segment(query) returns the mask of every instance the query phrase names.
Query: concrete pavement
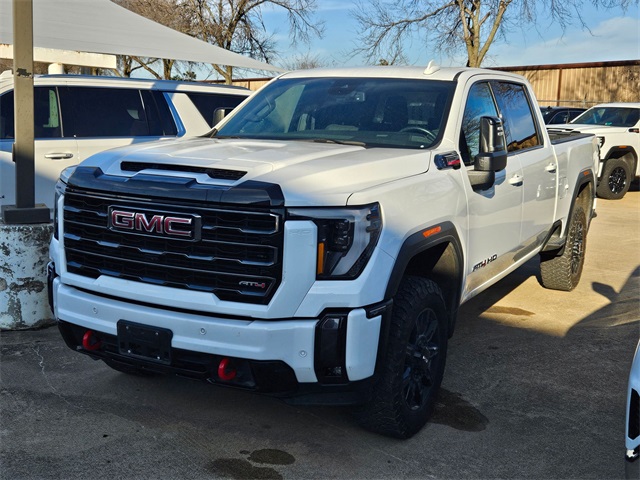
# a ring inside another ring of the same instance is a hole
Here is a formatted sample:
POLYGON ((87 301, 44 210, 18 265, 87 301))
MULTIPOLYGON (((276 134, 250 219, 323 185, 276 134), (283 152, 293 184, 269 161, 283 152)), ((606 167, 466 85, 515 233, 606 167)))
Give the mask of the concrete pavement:
POLYGON ((290 407, 277 400, 172 377, 139 378, 121 374, 68 349, 55 329, 3 332, 0 337, 0 475, 1 479, 72 478, 118 479, 227 478, 231 479, 364 478, 619 478, 624 476, 624 409, 629 368, 640 331, 640 193, 637 186, 621 201, 598 200, 598 213, 588 237, 587 258, 581 283, 573 293, 544 290, 535 279, 539 263, 534 259, 495 286, 462 307, 450 348, 441 398, 432 422, 411 440, 399 441, 360 430, 345 408, 290 407))

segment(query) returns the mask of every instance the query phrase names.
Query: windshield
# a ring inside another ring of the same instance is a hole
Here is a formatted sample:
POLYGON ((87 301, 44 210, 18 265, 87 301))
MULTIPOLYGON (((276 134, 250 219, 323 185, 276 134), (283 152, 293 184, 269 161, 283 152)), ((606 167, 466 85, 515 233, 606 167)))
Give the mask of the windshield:
POLYGON ((634 127, 640 118, 640 109, 628 107, 593 107, 574 119, 571 123, 580 124, 589 124, 620 127, 634 127))
POLYGON ((334 78, 294 78, 277 80, 259 91, 251 100, 221 127, 215 136, 225 137, 279 140, 294 140, 349 144, 370 147, 427 148, 435 144, 444 126, 454 86, 453 82, 442 82, 422 80, 378 78, 334 78))

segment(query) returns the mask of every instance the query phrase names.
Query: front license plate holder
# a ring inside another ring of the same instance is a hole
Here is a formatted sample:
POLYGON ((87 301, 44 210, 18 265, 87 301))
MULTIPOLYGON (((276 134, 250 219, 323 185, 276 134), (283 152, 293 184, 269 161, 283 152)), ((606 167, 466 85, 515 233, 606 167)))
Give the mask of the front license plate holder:
POLYGON ((120 320, 117 324, 117 333, 119 352, 122 355, 168 365, 171 365, 171 347, 172 331, 166 328, 154 327, 124 320, 120 320))

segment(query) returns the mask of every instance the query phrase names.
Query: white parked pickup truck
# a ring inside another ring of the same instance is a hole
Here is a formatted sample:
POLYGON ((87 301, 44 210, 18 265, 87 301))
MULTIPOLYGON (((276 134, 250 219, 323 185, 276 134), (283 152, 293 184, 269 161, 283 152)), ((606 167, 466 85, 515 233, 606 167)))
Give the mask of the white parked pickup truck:
POLYGON ((576 118, 568 125, 556 125, 550 128, 576 132, 589 133, 596 135, 600 149, 600 164, 598 172, 598 180, 597 195, 602 198, 609 199, 620 199, 626 194, 633 179, 640 176, 640 162, 638 161, 640 153, 640 103, 609 103, 594 106, 576 118))
POLYGON ((49 274, 52 307, 67 345, 120 371, 142 374, 173 373, 281 397, 292 403, 357 405, 356 416, 365 428, 404 439, 419 431, 432 412, 444 372, 448 338, 452 335, 459 306, 539 254, 541 258, 541 279, 546 287, 568 291, 575 287, 581 276, 589 224, 594 212, 597 147, 594 135, 562 134, 550 139, 528 82, 518 75, 479 69, 383 67, 302 71, 283 74, 258 92, 203 138, 125 147, 96 155, 64 173, 57 185, 56 216, 49 274))

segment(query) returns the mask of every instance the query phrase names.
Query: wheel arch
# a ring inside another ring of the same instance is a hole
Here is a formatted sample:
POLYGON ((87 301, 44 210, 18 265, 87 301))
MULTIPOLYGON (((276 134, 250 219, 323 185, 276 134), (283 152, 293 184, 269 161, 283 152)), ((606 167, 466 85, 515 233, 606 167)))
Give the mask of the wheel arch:
POLYGON ((541 252, 547 252, 554 251, 559 254, 562 254, 564 249, 567 231, 566 227, 569 223, 576 205, 581 205, 587 214, 587 225, 590 226, 590 222, 596 216, 593 207, 596 196, 596 184, 594 175, 591 169, 584 169, 579 173, 573 192, 572 200, 570 205, 568 214, 566 218, 566 222, 556 221, 543 245, 541 252))
POLYGON ((638 154, 632 146, 627 146, 623 149, 622 146, 612 146, 609 150, 603 160, 603 164, 612 159, 619 159, 628 156, 630 161, 630 165, 631 170, 632 178, 636 176, 637 169, 638 163, 638 154))
POLYGON ((412 234, 404 241, 397 258, 387 286, 385 298, 393 298, 397 292, 402 278, 406 275, 413 275, 428 278, 436 282, 441 289, 447 309, 449 325, 449 336, 453 335, 458 308, 460 303, 463 267, 463 257, 460 239, 454 225, 450 222, 445 222, 412 234))

